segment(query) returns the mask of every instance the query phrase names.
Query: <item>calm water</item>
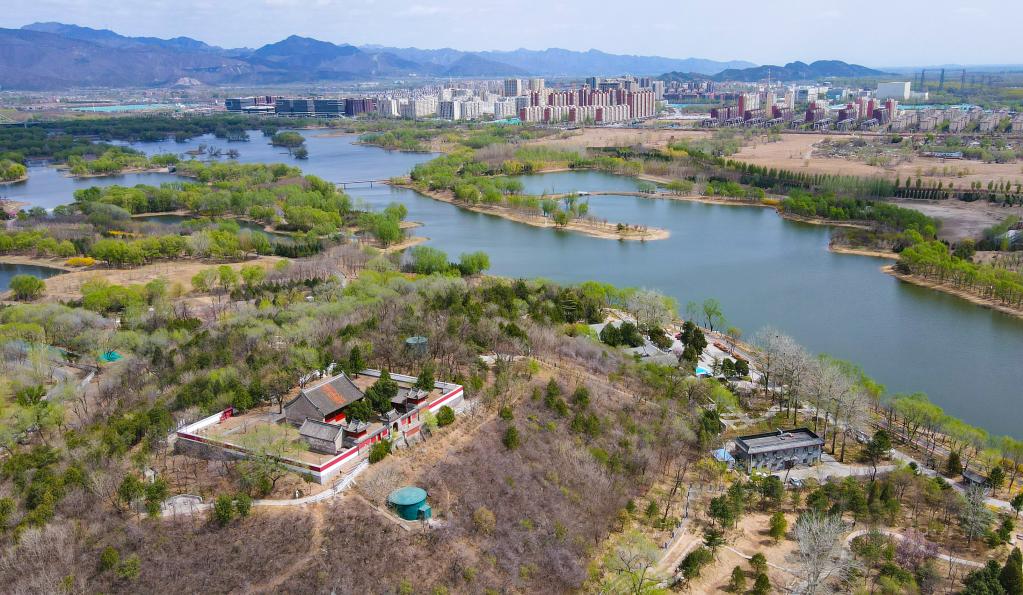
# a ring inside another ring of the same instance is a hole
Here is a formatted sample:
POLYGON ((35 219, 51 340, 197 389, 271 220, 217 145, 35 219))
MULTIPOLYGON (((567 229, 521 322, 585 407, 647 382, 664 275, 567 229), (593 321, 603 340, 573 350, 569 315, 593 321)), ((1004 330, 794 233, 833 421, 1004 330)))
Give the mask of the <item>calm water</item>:
MULTIPOLYGON (((409 219, 426 223, 416 231, 455 259, 460 252, 485 249, 491 256, 493 274, 517 277, 544 277, 568 283, 594 279, 621 285, 656 288, 677 298, 681 304, 713 297, 720 301, 730 323, 743 329, 748 336, 768 323, 790 334, 814 352, 824 352, 859 363, 892 392, 924 391, 950 414, 993 431, 1023 437, 1023 403, 1020 388, 1023 377, 1023 322, 946 295, 901 283, 879 270, 887 261, 866 257, 833 254, 827 251, 828 229, 785 221, 768 209, 732 207, 625 196, 588 196, 593 216, 666 228, 673 234, 668 240, 646 243, 609 241, 519 224, 491 216, 465 211, 403 189, 361 186, 348 189, 354 199, 379 208, 394 200, 409 207, 409 219)), ((257 131, 248 143, 228 143, 205 137, 181 145, 172 141, 135 145, 150 153, 182 152, 201 143, 240 150, 243 162, 278 161, 297 164, 308 172, 333 181, 386 178, 406 173, 412 166, 433 156, 396 153, 351 144, 351 137, 324 137, 305 132, 311 157, 303 163, 270 146, 257 131)), ((529 192, 630 191, 637 189, 633 179, 592 172, 566 172, 521 178, 529 192)), ((40 174, 34 167, 30 181, 20 187, 22 199, 48 207, 70 201, 73 189, 90 185, 40 174)), ((120 183, 158 183, 172 177, 127 176, 120 183)))
POLYGON ((10 286, 10 279, 17 275, 24 274, 33 275, 40 278, 47 278, 63 272, 62 270, 31 265, 0 263, 0 292, 4 292, 8 290, 10 286))

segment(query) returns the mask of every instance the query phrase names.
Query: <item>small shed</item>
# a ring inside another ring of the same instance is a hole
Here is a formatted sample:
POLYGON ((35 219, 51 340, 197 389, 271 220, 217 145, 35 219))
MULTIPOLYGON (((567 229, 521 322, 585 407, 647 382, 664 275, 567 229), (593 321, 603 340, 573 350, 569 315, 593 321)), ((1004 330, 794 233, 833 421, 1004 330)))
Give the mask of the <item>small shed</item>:
POLYGON ((962 473, 963 483, 969 486, 975 486, 988 487, 988 478, 981 474, 965 468, 962 473))
POLYGON ((410 486, 398 489, 391 493, 388 498, 388 504, 396 513, 401 518, 408 521, 423 520, 431 518, 432 514, 431 508, 427 503, 427 492, 419 487, 410 486))

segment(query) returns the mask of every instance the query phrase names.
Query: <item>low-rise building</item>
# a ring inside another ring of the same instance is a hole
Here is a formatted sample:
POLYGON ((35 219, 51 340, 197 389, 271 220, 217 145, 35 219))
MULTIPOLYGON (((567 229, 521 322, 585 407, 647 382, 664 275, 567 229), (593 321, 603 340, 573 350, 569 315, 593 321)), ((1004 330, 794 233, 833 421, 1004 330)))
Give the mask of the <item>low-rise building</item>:
POLYGON ((344 372, 339 375, 319 380, 309 386, 302 389, 296 397, 284 405, 285 418, 294 425, 302 425, 306 419, 322 422, 338 422, 345 419, 344 408, 364 397, 363 393, 344 372))
POLYGON ((763 469, 774 471, 790 468, 797 465, 810 465, 819 462, 822 454, 823 440, 815 433, 807 428, 788 429, 740 437, 735 440, 736 448, 735 458, 748 473, 755 469, 763 469))
POLYGON ((299 429, 299 433, 312 451, 330 455, 336 455, 345 449, 344 442, 344 429, 340 425, 306 419, 299 429))

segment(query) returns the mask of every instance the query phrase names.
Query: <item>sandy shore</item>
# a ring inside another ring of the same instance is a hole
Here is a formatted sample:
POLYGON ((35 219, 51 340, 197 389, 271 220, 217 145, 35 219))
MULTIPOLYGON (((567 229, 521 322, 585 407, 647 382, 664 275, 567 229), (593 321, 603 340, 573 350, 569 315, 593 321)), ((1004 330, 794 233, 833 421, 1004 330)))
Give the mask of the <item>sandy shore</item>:
POLYGON ((542 216, 523 213, 504 206, 488 205, 471 205, 456 201, 450 191, 441 192, 420 190, 411 185, 395 184, 397 186, 413 190, 427 197, 475 212, 497 216, 509 220, 537 227, 562 229, 602 239, 637 241, 650 241, 667 239, 671 235, 668 230, 657 228, 646 228, 646 230, 638 230, 631 227, 624 231, 619 231, 616 224, 605 224, 587 220, 573 219, 565 226, 558 226, 550 219, 542 216))
POLYGON ((41 258, 25 255, 2 255, 0 258, 0 263, 38 266, 66 271, 76 271, 80 269, 69 267, 64 264, 66 259, 50 258, 41 258))
POLYGON ((896 260, 899 258, 898 254, 888 251, 854 248, 843 246, 829 245, 829 251, 840 254, 844 254, 857 255, 896 260))
POLYGON ((896 271, 894 265, 886 265, 882 270, 902 281, 926 288, 949 294, 978 305, 1023 319, 1023 310, 1004 305, 994 300, 982 297, 960 289, 939 283, 930 281, 914 275, 903 274, 896 271))
POLYGON ((419 236, 410 236, 400 242, 381 249, 381 252, 386 253, 392 253, 399 252, 423 243, 429 240, 429 237, 419 236))

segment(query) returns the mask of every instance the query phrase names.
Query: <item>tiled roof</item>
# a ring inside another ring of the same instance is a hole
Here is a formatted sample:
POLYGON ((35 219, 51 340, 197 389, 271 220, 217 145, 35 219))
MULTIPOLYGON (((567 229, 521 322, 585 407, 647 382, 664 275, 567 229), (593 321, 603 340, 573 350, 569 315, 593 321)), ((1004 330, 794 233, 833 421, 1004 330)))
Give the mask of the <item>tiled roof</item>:
POLYGON ((343 373, 341 374, 330 378, 322 380, 302 390, 302 394, 307 397, 314 407, 324 415, 331 413, 364 397, 364 393, 343 373))
POLYGON ((310 437, 333 442, 343 430, 341 426, 312 420, 307 418, 303 423, 299 430, 299 434, 304 437, 310 437))

